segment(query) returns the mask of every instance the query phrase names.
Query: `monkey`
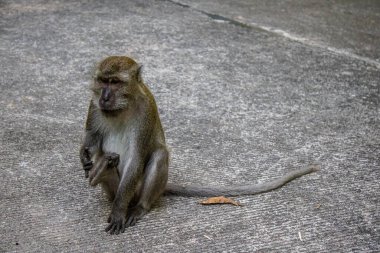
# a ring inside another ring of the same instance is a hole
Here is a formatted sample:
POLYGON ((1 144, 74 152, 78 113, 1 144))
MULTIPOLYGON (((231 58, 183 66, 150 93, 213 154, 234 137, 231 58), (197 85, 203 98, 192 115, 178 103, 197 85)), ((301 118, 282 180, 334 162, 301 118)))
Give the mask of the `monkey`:
MULTIPOLYGON (((119 163, 119 155, 115 153, 104 153, 100 151, 96 156, 95 163, 89 172, 89 181, 90 185, 94 187, 100 183, 105 191, 109 200, 113 200, 117 191, 117 188, 119 184, 120 179, 118 172, 117 167, 119 163)), ((88 152, 88 149, 85 151, 88 152)))
MULTIPOLYGON (((109 194, 112 206, 105 231, 111 234, 123 233, 127 227, 132 226, 151 209, 153 203, 165 194, 188 196, 217 196, 221 195, 230 196, 253 194, 270 191, 275 189, 298 177, 318 170, 318 166, 309 166, 305 168, 293 171, 278 179, 265 184, 228 187, 179 186, 168 183, 169 152, 166 143, 165 136, 154 97, 142 78, 141 73, 142 66, 128 56, 109 56, 101 61, 97 66, 93 80, 90 86, 92 94, 86 120, 84 134, 80 149, 80 158, 86 177, 94 166, 101 169, 92 176, 93 178, 108 166, 100 165, 108 159, 99 154, 106 154, 115 153, 120 155, 114 172, 107 173, 108 177, 104 178, 114 188, 109 194)), ((103 180, 102 186, 107 185, 103 180)))
POLYGON ((145 214, 164 191, 168 175, 169 152, 167 148, 163 130, 153 95, 141 79, 141 67, 133 59, 123 56, 111 56, 100 62, 98 66, 92 83, 90 87, 92 94, 85 126, 85 132, 80 151, 80 158, 85 171, 94 166, 89 158, 93 158, 98 151, 118 153, 120 157, 117 168, 120 180, 116 193, 112 201, 111 212, 108 219, 109 224, 105 230, 111 234, 118 234, 125 231, 126 227, 133 225, 145 214))

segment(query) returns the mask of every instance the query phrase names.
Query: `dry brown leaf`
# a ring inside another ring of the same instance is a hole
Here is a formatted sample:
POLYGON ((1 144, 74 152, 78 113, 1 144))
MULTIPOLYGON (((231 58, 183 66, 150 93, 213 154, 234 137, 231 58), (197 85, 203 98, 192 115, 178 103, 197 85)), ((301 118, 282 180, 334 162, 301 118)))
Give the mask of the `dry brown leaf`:
POLYGON ((220 197, 212 197, 207 199, 200 202, 200 204, 206 205, 219 204, 231 204, 237 206, 243 206, 240 203, 230 198, 227 198, 223 196, 218 196, 220 197))

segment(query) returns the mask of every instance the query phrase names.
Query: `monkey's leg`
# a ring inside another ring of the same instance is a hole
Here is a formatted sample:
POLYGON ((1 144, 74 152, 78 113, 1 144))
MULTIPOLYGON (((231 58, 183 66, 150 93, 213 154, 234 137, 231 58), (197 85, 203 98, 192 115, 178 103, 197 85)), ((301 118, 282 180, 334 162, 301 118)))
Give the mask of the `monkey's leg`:
POLYGON ((126 227, 135 225, 137 221, 149 211, 152 205, 161 195, 164 191, 166 186, 168 175, 168 169, 169 155, 168 151, 164 148, 155 151, 152 155, 145 169, 143 180, 140 190, 136 193, 137 195, 137 204, 129 209, 127 214, 127 218, 126 227))
POLYGON ((119 164, 120 157, 119 154, 113 153, 105 153, 105 158, 107 162, 107 166, 104 171, 100 172, 104 174, 105 178, 104 182, 102 182, 102 187, 105 192, 106 192, 107 196, 110 201, 113 201, 117 192, 118 186, 120 182, 120 177, 118 173, 117 167, 119 164))
POLYGON ((120 178, 120 182, 113 202, 111 212, 108 221, 109 225, 106 227, 105 231, 111 234, 117 234, 125 232, 127 213, 129 204, 136 193, 137 186, 139 181, 141 181, 143 177, 144 165, 138 151, 134 152, 136 153, 131 154, 132 159, 128 160, 127 164, 125 165, 120 178))

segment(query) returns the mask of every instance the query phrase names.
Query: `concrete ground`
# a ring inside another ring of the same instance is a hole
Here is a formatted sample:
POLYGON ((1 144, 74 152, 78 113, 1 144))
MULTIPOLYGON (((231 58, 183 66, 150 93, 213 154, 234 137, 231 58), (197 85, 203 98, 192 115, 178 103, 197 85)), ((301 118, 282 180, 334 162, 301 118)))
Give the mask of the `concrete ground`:
POLYGON ((179 0, 99 1, 10 1, 2 0, 0 4, 0 135, 0 252, 300 252, 378 252, 380 248, 380 29, 380 2, 345 0, 319 1, 313 0, 261 1, 246 0, 228 1, 224 0, 196 1, 179 0), (144 65, 144 78, 156 97, 171 153, 171 161, 169 181, 184 184, 224 185, 257 183, 272 179, 289 171, 317 161, 321 166, 321 171, 298 179, 275 191, 255 196, 236 197, 244 206, 200 206, 200 198, 165 197, 135 226, 118 236, 107 235, 104 231, 110 206, 99 188, 90 188, 80 165, 78 150, 90 94, 87 88, 96 62, 108 55, 130 55, 144 65))

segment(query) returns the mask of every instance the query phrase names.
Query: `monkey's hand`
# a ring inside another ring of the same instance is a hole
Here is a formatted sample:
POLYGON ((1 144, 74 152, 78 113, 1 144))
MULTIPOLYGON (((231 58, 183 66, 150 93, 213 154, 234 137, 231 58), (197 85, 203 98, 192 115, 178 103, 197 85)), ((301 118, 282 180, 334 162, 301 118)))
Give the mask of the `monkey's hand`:
POLYGON ((84 165, 83 163, 83 168, 85 171, 85 178, 88 178, 89 176, 89 172, 92 168, 93 166, 93 162, 91 161, 85 161, 84 165))
POLYGON ((112 211, 108 219, 108 223, 111 223, 106 227, 105 231, 110 233, 111 234, 116 234, 123 233, 125 232, 126 224, 126 214, 122 212, 118 212, 112 211))
POLYGON ((92 168, 93 166, 93 162, 91 161, 91 157, 90 152, 88 147, 86 147, 83 152, 82 159, 83 168, 85 171, 85 178, 88 178, 89 176, 89 172, 92 168))

